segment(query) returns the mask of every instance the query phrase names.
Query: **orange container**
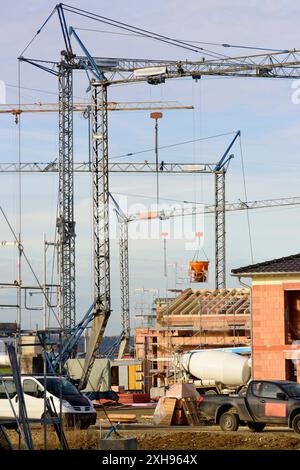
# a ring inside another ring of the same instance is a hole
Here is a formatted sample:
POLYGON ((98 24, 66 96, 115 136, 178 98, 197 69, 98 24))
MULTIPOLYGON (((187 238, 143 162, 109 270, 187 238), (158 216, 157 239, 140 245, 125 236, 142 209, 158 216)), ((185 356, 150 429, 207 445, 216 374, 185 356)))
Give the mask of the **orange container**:
POLYGON ((189 266, 190 278, 191 282, 205 282, 207 281, 208 273, 209 261, 190 261, 189 266))

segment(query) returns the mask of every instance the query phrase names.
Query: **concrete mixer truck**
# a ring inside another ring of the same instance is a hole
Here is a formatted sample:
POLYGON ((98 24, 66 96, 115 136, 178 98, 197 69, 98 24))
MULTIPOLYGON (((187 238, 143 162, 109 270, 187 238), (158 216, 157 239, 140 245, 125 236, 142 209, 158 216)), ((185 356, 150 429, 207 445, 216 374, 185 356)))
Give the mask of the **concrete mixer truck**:
POLYGON ((246 390, 246 386, 251 377, 251 366, 249 356, 243 356, 234 352, 230 352, 222 350, 202 350, 200 351, 192 351, 181 356, 180 361, 180 368, 185 382, 193 382, 200 394, 212 394, 241 393, 246 390))

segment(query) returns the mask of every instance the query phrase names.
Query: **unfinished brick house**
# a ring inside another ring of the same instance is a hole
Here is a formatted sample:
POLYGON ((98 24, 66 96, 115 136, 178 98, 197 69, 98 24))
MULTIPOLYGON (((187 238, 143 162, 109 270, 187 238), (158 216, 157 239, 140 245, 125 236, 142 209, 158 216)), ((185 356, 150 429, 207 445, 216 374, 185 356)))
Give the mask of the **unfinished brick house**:
POLYGON ((151 324, 136 329, 136 358, 144 360, 144 384, 146 389, 152 386, 163 385, 166 377, 174 370, 174 353, 179 351, 186 352, 194 349, 236 346, 250 346, 250 290, 240 288, 238 289, 204 289, 198 290, 186 289, 178 297, 171 299, 157 299, 154 320, 151 324))
POLYGON ((252 279, 252 358, 253 378, 258 379, 286 379, 300 382, 300 254, 289 256, 231 270, 233 275, 239 277, 247 277, 252 279))

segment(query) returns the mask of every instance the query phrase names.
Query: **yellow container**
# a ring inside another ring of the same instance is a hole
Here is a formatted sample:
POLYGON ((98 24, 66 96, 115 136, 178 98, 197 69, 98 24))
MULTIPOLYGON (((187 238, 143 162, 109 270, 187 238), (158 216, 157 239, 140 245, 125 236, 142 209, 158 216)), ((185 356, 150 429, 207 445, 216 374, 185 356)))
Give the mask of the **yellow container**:
POLYGON ((129 365, 128 368, 128 389, 131 390, 142 390, 142 367, 139 363, 138 365, 129 365))

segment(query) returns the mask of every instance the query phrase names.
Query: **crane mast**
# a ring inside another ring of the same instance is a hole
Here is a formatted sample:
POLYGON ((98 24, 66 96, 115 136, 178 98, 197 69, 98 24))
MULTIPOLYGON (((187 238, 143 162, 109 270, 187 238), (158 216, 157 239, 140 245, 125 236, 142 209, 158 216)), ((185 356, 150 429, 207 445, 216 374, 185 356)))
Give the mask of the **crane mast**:
POLYGON ((61 288, 59 305, 61 313, 61 324, 65 336, 74 327, 76 322, 75 299, 75 232, 74 209, 73 155, 73 72, 72 67, 63 55, 59 67, 58 79, 59 87, 59 161, 58 165, 59 177, 59 213, 57 221, 58 238, 59 270, 60 277, 59 281, 61 288))
POLYGON ((109 227, 109 178, 108 155, 108 125, 107 102, 107 90, 108 84, 103 76, 103 81, 99 82, 92 82, 92 91, 91 95, 92 99, 91 109, 92 115, 92 153, 93 211, 94 281, 94 294, 95 306, 94 317, 88 344, 81 378, 79 386, 81 389, 85 388, 100 344, 111 312, 110 299, 110 250, 109 227))

